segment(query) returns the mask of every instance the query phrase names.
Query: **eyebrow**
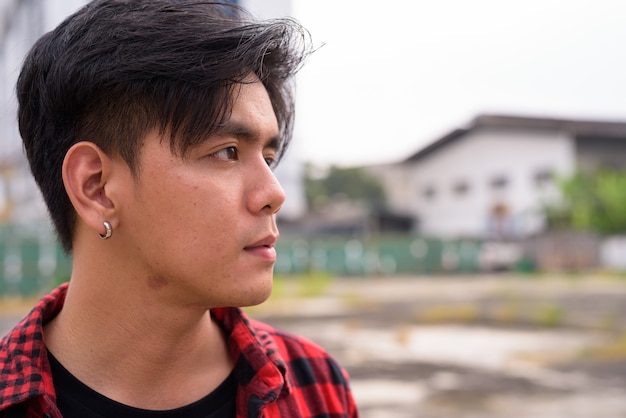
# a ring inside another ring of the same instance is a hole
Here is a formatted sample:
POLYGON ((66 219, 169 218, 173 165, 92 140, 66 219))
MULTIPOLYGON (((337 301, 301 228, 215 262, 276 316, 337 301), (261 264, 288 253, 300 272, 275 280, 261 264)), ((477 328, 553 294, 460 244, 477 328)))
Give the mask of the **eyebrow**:
MULTIPOLYGON (((217 134, 223 136, 231 136, 250 143, 261 142, 258 134, 254 132, 246 125, 242 123, 234 121, 228 121, 218 129, 217 134)), ((279 134, 277 133, 266 141, 263 145, 263 148, 268 148, 277 150, 281 147, 282 140, 279 134)))

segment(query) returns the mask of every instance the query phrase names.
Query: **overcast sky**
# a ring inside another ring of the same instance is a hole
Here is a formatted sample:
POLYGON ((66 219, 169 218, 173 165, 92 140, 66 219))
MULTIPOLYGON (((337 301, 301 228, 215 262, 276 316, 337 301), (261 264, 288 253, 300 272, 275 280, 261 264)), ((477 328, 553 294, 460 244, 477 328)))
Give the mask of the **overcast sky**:
POLYGON ((536 0, 514 1, 492 0, 406 0, 387 2, 368 0, 293 0, 293 13, 310 31, 316 44, 326 44, 313 55, 299 75, 296 144, 291 157, 320 164, 358 165, 401 160, 450 130, 463 125, 480 113, 497 113, 626 121, 626 2, 615 0, 536 0))

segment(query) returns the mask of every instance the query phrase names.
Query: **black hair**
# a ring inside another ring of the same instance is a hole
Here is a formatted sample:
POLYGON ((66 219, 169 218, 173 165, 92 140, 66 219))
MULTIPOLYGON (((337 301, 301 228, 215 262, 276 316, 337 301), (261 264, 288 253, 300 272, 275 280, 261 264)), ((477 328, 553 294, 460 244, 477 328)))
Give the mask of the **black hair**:
POLYGON ((294 118, 293 77, 312 49, 308 32, 292 18, 254 21, 240 8, 215 2, 159 0, 95 0, 82 8, 36 42, 26 58, 17 83, 19 128, 33 175, 41 190, 64 250, 71 251, 76 215, 62 182, 62 164, 69 147, 80 141, 91 141, 110 154, 122 157, 135 175, 141 137, 151 129, 158 128, 162 134, 169 134, 171 150, 182 157, 192 147, 206 139, 230 116, 237 87, 254 73, 265 86, 277 118, 282 139, 279 157, 283 154, 291 138, 294 118))

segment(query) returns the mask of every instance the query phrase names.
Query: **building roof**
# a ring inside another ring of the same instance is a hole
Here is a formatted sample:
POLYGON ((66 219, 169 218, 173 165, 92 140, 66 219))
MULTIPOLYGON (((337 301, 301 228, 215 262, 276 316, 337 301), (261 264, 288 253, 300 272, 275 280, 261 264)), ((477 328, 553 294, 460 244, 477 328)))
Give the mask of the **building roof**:
POLYGON ((420 160, 447 145, 458 140, 473 131, 480 129, 516 129, 552 131, 564 132, 574 137, 591 136, 595 137, 626 138, 626 122, 587 120, 565 119, 531 117, 507 115, 486 115, 477 116, 465 127, 455 129, 408 157, 404 162, 411 163, 420 160))

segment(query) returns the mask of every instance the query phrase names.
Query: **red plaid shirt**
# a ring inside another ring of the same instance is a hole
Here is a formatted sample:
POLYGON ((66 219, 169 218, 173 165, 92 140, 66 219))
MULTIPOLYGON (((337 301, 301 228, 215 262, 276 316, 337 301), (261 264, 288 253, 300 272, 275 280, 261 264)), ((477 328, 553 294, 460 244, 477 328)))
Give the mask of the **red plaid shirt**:
MULTIPOLYGON (((234 308, 214 309, 213 314, 229 335, 229 348, 236 361, 235 371, 238 382, 236 401, 236 418, 269 417, 351 418, 359 416, 349 388, 347 375, 323 349, 302 338, 276 330, 268 325, 247 318, 239 309, 234 308)), ((56 396, 43 338, 43 325, 54 317, 62 308, 67 288, 67 283, 42 298, 35 307, 0 343, 0 417, 34 417, 57 418, 61 416, 56 406, 56 396)))

